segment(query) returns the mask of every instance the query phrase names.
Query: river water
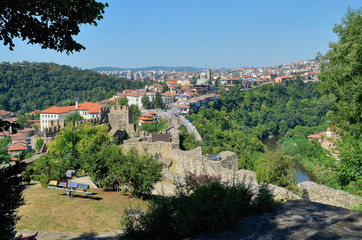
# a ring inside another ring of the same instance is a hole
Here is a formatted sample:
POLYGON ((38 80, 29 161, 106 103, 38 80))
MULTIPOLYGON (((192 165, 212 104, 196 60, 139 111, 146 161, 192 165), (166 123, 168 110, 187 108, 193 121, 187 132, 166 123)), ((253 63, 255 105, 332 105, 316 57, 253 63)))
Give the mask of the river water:
MULTIPOLYGON (((297 174, 297 180, 296 178, 297 183, 299 183, 303 181, 310 181, 317 182, 316 177, 306 169, 298 162, 294 160, 293 160, 297 174)), ((278 145, 278 141, 282 139, 285 136, 281 134, 270 138, 264 139, 263 142, 270 150, 274 150, 277 146, 278 145)))

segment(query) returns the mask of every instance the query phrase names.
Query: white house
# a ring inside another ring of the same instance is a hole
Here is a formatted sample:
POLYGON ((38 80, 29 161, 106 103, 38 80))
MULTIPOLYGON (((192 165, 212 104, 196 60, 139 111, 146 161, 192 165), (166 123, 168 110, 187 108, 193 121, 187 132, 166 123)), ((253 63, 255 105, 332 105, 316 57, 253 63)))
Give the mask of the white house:
POLYGON ((155 96, 156 94, 152 92, 133 92, 131 93, 125 93, 125 97, 126 96, 128 100, 128 104, 129 106, 133 105, 137 105, 140 109, 143 108, 142 101, 143 100, 141 100, 144 95, 147 95, 149 99, 150 102, 154 102, 155 100, 155 96))
POLYGON ((45 110, 41 111, 40 114, 41 131, 44 131, 44 129, 49 127, 49 124, 50 120, 65 120, 68 115, 76 113, 80 114, 84 119, 91 119, 100 117, 100 111, 101 105, 96 103, 86 102, 78 105, 78 103, 74 106, 58 107, 54 106, 45 110))

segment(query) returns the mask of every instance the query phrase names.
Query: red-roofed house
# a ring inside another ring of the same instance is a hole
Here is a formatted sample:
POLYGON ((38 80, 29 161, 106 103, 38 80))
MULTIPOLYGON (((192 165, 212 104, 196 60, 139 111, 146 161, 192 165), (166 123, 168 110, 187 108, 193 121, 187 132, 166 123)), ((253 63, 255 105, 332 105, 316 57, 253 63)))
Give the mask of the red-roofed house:
POLYGON ((4 110, 0 110, 0 119, 10 118, 11 117, 11 113, 7 111, 4 110))
POLYGON ((322 139, 321 135, 317 134, 311 134, 313 135, 309 135, 307 138, 309 142, 310 141, 314 139, 317 139, 320 143, 322 140, 322 139))
POLYGON ((143 115, 143 116, 138 118, 139 126, 142 126, 142 124, 154 124, 157 119, 157 113, 151 113, 148 115, 143 115))
POLYGON ((7 121, 9 121, 7 122, 13 123, 17 121, 17 118, 15 117, 11 117, 13 118, 6 118, 2 120, 7 121))
POLYGON ((79 113, 83 118, 88 119, 98 118, 100 115, 100 111, 101 105, 96 103, 87 102, 80 104, 76 104, 75 106, 57 107, 55 106, 45 110, 41 111, 40 113, 41 131, 44 131, 45 128, 47 128, 50 120, 65 120, 68 115, 76 113, 79 113))
POLYGON ((32 128, 26 128, 24 129, 16 131, 21 134, 23 134, 27 137, 29 137, 34 136, 37 132, 37 130, 32 128))
POLYGON ((179 112, 179 113, 184 114, 185 114, 189 113, 190 107, 189 105, 184 104, 181 104, 177 105, 179 112))
POLYGON ((177 96, 173 94, 168 91, 163 94, 162 95, 163 102, 166 106, 167 105, 171 104, 175 102, 175 97, 177 96))
POLYGON ((28 149, 27 143, 23 142, 17 142, 13 144, 8 146, 8 149, 10 156, 15 156, 13 155, 19 154, 23 151, 27 151, 28 149))
POLYGON ((9 131, 5 131, 3 128, 3 131, 0 131, 0 138, 4 138, 5 137, 10 136, 10 135, 9 131))

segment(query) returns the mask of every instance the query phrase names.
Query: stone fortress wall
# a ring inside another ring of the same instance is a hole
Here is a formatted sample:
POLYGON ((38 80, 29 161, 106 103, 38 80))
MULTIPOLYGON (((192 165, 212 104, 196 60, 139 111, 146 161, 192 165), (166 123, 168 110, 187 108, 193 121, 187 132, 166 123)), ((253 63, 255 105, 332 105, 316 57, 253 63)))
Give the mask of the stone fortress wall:
POLYGON ((127 132, 132 137, 135 133, 135 126, 132 122, 132 114, 131 109, 127 106, 102 106, 100 110, 100 118, 86 119, 80 121, 65 123, 65 120, 50 120, 48 128, 44 130, 44 136, 47 138, 53 138, 59 131, 67 126, 73 126, 75 129, 82 125, 87 123, 91 123, 93 125, 104 124, 109 123, 111 127, 111 133, 115 133, 116 131, 120 131, 127 132))
MULTIPOLYGON (((184 151, 180 149, 179 131, 173 127, 170 131, 171 135, 171 142, 151 142, 151 137, 141 138, 133 138, 124 141, 121 147, 126 151, 133 147, 142 152, 146 152, 152 155, 161 154, 163 158, 167 158, 171 160, 172 164, 170 169, 172 174, 167 176, 174 176, 175 179, 182 179, 188 171, 189 172, 200 174, 219 175, 224 182, 243 181, 255 189, 258 185, 254 172, 247 170, 238 170, 238 155, 232 152, 226 151, 220 153, 221 161, 208 160, 206 156, 202 155, 202 151, 201 146, 191 151, 184 151)), ((304 197, 311 201, 340 207, 349 208, 356 205, 362 201, 360 197, 327 187, 323 185, 312 182, 303 182, 298 184, 300 192, 304 192, 304 197)), ((293 193, 284 188, 269 184, 270 189, 274 195, 282 198, 291 200, 296 199, 302 199, 299 195, 293 193)))
POLYGON ((59 131, 67 126, 72 126, 76 128, 84 124, 89 123, 93 125, 96 125, 100 123, 100 118, 95 118, 91 119, 85 119, 80 121, 65 123, 65 121, 63 120, 50 120, 49 123, 49 127, 44 130, 44 135, 46 138, 50 138, 55 137, 56 134, 60 132, 59 131))
MULTIPOLYGON (((255 179, 255 173, 248 170, 238 170, 238 157, 236 153, 226 151, 220 153, 221 161, 208 160, 206 156, 202 155, 202 151, 201 146, 191 151, 184 151, 180 149, 179 131, 174 128, 170 128, 171 142, 161 142, 163 141, 152 142, 151 137, 136 137, 135 124, 132 123, 132 113, 130 108, 126 106, 101 106, 100 118, 84 120, 78 122, 65 124, 64 121, 51 121, 50 126, 45 132, 45 137, 54 137, 61 129, 70 124, 76 127, 86 123, 90 123, 94 125, 108 123, 111 127, 111 134, 121 131, 132 138, 124 141, 121 147, 126 151, 133 147, 142 152, 147 152, 152 155, 159 155, 172 161, 171 170, 169 176, 175 176, 182 180, 186 172, 191 172, 214 175, 220 175, 223 181, 242 180, 253 187, 259 186, 255 179)), ((318 184, 311 182, 303 182, 298 185, 301 192, 304 191, 311 201, 347 208, 353 205, 360 203, 361 199, 360 197, 353 195, 318 184)), ((279 195, 284 198, 289 199, 300 199, 299 196, 281 187, 269 185, 274 195, 279 195)))
MULTIPOLYGON (((114 134, 118 131, 126 132, 131 137, 135 136, 136 132, 136 127, 134 123, 132 123, 132 113, 131 108, 127 107, 129 106, 123 106, 113 105, 103 110, 106 114, 107 114, 104 121, 109 123, 111 127, 111 133, 114 134)), ((102 110, 101 112, 101 117, 102 115, 102 110)))

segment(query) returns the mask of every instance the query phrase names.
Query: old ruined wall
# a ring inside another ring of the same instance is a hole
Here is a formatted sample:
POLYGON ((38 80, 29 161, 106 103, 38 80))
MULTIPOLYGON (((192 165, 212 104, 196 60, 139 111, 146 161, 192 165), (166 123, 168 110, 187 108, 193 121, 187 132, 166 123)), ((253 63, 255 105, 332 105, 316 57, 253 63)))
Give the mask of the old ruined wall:
POLYGON ((113 105, 115 106, 111 106, 108 108, 109 112, 107 114, 107 119, 109 123, 111 126, 112 130, 111 130, 113 133, 119 130, 127 132, 128 135, 133 136, 135 135, 135 126, 132 122, 132 114, 131 109, 127 106, 119 106, 113 105))
POLYGON ((138 151, 142 153, 146 153, 146 152, 152 155, 159 154, 160 154, 165 158, 172 158, 172 144, 167 142, 157 142, 141 141, 137 141, 141 138, 136 138, 128 140, 125 140, 121 148, 127 152, 132 148, 134 148, 138 151))
POLYGON ((77 128, 84 124, 89 123, 93 125, 95 125, 99 124, 100 120, 99 118, 94 118, 90 119, 84 119, 80 121, 74 122, 65 123, 65 121, 63 120, 50 120, 49 123, 49 127, 44 130, 45 137, 55 137, 56 134, 60 132, 60 130, 66 127, 67 126, 72 126, 76 128, 77 128))
MULTIPOLYGON (((145 150, 151 154, 161 154, 165 158, 169 158, 172 162, 171 168, 173 173, 166 176, 176 176, 176 179, 183 179, 187 172, 220 176, 223 182, 243 182, 255 190, 259 187, 255 177, 255 172, 247 170, 238 170, 238 157, 236 153, 226 151, 220 153, 221 161, 216 161, 208 160, 202 153, 201 146, 191 151, 186 151, 180 150, 179 145, 178 131, 172 129, 171 132, 173 143, 162 142, 138 141, 141 138, 137 138, 125 141, 123 148, 128 149, 133 147, 142 152, 145 150)), ((349 208, 354 205, 359 204, 362 198, 312 182, 303 182, 298 184, 300 192, 305 191, 311 201, 340 207, 349 208)), ((278 198, 292 200, 301 198, 300 196, 284 188, 269 184, 268 186, 274 196, 278 198)))
POLYGON ((158 154, 160 154, 165 158, 173 159, 173 151, 178 149, 178 151, 180 146, 179 139, 179 135, 177 130, 173 129, 170 130, 171 138, 171 142, 160 142, 162 141, 155 142, 151 142, 151 137, 145 138, 142 139, 147 140, 143 142, 141 137, 137 137, 129 139, 130 140, 125 140, 122 145, 122 148, 126 151, 133 147, 137 149, 138 151, 143 153, 147 152, 153 155, 158 154))
POLYGON ((314 182, 309 181, 305 181, 298 184, 299 189, 304 192, 308 199, 312 201, 331 205, 340 207, 349 208, 356 205, 361 203, 362 199, 359 197, 339 190, 333 189, 323 185, 318 184, 314 182))

